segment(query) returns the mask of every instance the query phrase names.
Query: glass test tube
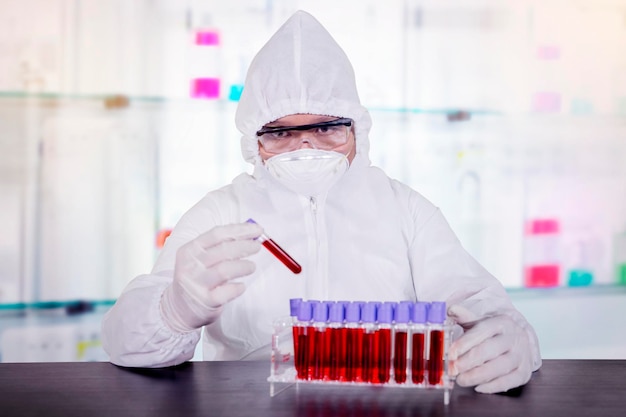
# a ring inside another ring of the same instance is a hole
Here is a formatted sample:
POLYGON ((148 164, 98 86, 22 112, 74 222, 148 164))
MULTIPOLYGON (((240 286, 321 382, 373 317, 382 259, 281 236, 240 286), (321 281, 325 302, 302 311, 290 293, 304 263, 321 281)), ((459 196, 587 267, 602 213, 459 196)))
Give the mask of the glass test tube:
POLYGON ((424 384, 426 372, 426 349, 427 339, 426 324, 429 304, 424 302, 416 302, 413 307, 411 319, 412 323, 410 327, 411 339, 411 381, 415 384, 424 384))
POLYGON ((298 379, 302 379, 304 380, 308 378, 309 360, 309 338, 312 315, 312 304, 308 301, 300 301, 298 309, 297 321, 294 327, 294 360, 298 379))
POLYGON ((428 369, 428 383, 431 385, 438 385, 443 383, 444 363, 444 350, 445 346, 444 323, 446 316, 446 307, 445 302, 432 302, 428 311, 429 350, 428 369))
POLYGON ((379 347, 378 343, 376 323, 376 315, 379 302, 367 302, 363 307, 361 317, 361 328, 363 329, 362 372, 362 377, 364 382, 377 382, 378 378, 377 371, 378 347, 379 347))
POLYGON ((335 381, 346 381, 347 337, 347 330, 344 326, 345 312, 345 302, 338 301, 330 305, 329 312, 329 317, 328 332, 330 341, 329 366, 328 379, 335 381))
POLYGON ((363 341, 363 330, 360 325, 361 313, 363 302, 351 302, 346 307, 346 321, 345 325, 346 331, 346 381, 363 382, 362 370, 363 350, 362 351, 363 341))
POLYGON ((330 353, 330 338, 328 337, 327 326, 329 307, 328 302, 322 301, 313 304, 313 326, 314 330, 313 337, 313 347, 312 345, 313 355, 312 370, 311 379, 318 380, 324 379, 324 375, 328 375, 328 357, 330 353))
POLYGON ((292 329, 293 344, 294 350, 294 361, 298 351, 299 346, 298 342, 297 327, 298 315, 300 304, 303 300, 300 298, 294 298, 289 300, 290 306, 290 313, 292 329))
POLYGON ((408 361, 408 331, 412 302, 404 301, 398 304, 394 313, 393 340, 393 373, 395 382, 401 384, 406 383, 407 379, 408 361))
POLYGON ((315 322, 313 316, 316 306, 321 302, 318 300, 308 300, 311 304, 311 320, 308 328, 307 329, 308 332, 307 337, 307 360, 306 379, 310 380, 314 379, 315 371, 315 367, 317 363, 316 337, 316 331, 315 322))
MULTIPOLYGON (((273 240, 265 234, 261 234, 258 239, 267 250, 269 251, 295 274, 299 274, 302 270, 302 267, 281 247, 273 240)), ((256 222, 252 219, 248 219, 247 222, 256 224, 256 222)))
POLYGON ((389 382, 391 371, 392 345, 392 337, 391 339, 393 315, 397 303, 389 302, 385 302, 381 305, 379 305, 377 313, 377 320, 378 324, 376 333, 378 349, 377 354, 376 374, 373 382, 380 383, 385 383, 389 382))

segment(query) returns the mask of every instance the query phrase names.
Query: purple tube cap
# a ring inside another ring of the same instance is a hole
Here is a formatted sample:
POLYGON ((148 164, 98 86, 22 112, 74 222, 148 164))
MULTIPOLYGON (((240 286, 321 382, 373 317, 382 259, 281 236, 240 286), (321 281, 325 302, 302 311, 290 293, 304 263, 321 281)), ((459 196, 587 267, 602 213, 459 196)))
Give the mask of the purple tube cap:
POLYGON ((413 306, 413 313, 411 319, 412 323, 426 323, 428 317, 429 303, 423 302, 416 302, 413 306))
POLYGON ((313 321, 318 322, 326 322, 328 319, 329 307, 328 302, 317 302, 313 304, 313 321))
POLYGON ((345 307, 343 303, 341 302, 337 302, 330 304, 329 313, 329 321, 335 323, 342 323, 345 317, 345 307))
POLYGON ((301 301, 302 303, 302 298, 294 298, 289 300, 290 302, 290 316, 294 317, 298 315, 299 308, 301 301))
POLYGON ((408 323, 411 318, 411 308, 414 302, 407 301, 403 301, 397 304, 394 314, 394 319, 396 323, 408 323))
POLYGON ((297 315, 298 321, 303 321, 307 322, 311 320, 312 316, 312 306, 310 302, 308 301, 302 301, 299 305, 298 313, 297 315))
POLYGON ((346 305, 346 321, 352 323, 357 323, 360 321, 361 315, 361 306, 359 302, 352 302, 346 305))
POLYGON ((380 303, 376 302, 367 302, 363 307, 361 313, 361 320, 366 323, 375 323, 376 321, 376 317, 378 305, 380 303))
POLYGON ((432 302, 428 311, 428 322, 433 323, 444 323, 446 316, 446 302, 432 302))
POLYGON ((386 302, 379 306, 377 314, 377 321, 380 323, 391 323, 393 320, 394 308, 397 303, 386 302))

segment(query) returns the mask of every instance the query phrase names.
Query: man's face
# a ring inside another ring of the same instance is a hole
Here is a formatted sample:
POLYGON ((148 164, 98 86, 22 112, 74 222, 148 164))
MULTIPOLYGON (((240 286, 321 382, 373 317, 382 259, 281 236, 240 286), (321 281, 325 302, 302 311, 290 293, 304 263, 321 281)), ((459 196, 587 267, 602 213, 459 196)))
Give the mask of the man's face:
MULTIPOLYGON (((263 127, 284 127, 308 125, 318 123, 335 120, 338 118, 336 117, 307 114, 296 114, 283 117, 267 124, 263 127)), ((349 130, 347 142, 329 150, 344 154, 351 164, 356 152, 355 137, 352 129, 349 130)), ((266 161, 268 158, 284 152, 276 152, 274 153, 266 151, 259 141, 259 153, 263 161, 266 161)), ((313 148, 313 146, 304 138, 297 149, 309 148, 313 148)))

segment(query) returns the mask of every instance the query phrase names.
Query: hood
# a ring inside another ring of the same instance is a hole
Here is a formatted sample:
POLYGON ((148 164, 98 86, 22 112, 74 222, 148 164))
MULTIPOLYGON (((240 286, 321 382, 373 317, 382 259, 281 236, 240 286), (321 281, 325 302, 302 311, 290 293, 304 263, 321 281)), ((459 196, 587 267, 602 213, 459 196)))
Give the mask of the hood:
POLYGON ((256 133, 263 125, 288 115, 301 113, 353 118, 355 125, 357 154, 368 161, 369 142, 368 135, 371 125, 371 118, 366 108, 361 105, 358 95, 353 68, 345 53, 328 32, 314 17, 304 11, 298 11, 287 20, 261 49, 253 59, 249 68, 235 116, 236 126, 243 135, 241 142, 244 159, 254 164, 260 163, 256 133))

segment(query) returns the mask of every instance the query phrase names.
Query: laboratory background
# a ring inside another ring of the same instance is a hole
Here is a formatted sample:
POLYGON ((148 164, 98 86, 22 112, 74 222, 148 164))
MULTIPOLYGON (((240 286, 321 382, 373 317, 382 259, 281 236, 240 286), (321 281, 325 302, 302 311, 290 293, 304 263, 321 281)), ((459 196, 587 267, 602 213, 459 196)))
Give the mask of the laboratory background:
POLYGON ((234 114, 250 60, 278 27, 297 9, 309 11, 331 32, 353 63, 362 103, 370 109, 373 120, 370 158, 391 176, 410 185, 440 207, 467 250, 504 284, 514 303, 537 330, 544 358, 626 358, 626 0, 0 0, 0 362, 108 360, 100 346, 100 320, 132 277, 149 272, 167 236, 182 214, 206 193, 228 183, 241 172, 252 172, 242 158, 234 114))

